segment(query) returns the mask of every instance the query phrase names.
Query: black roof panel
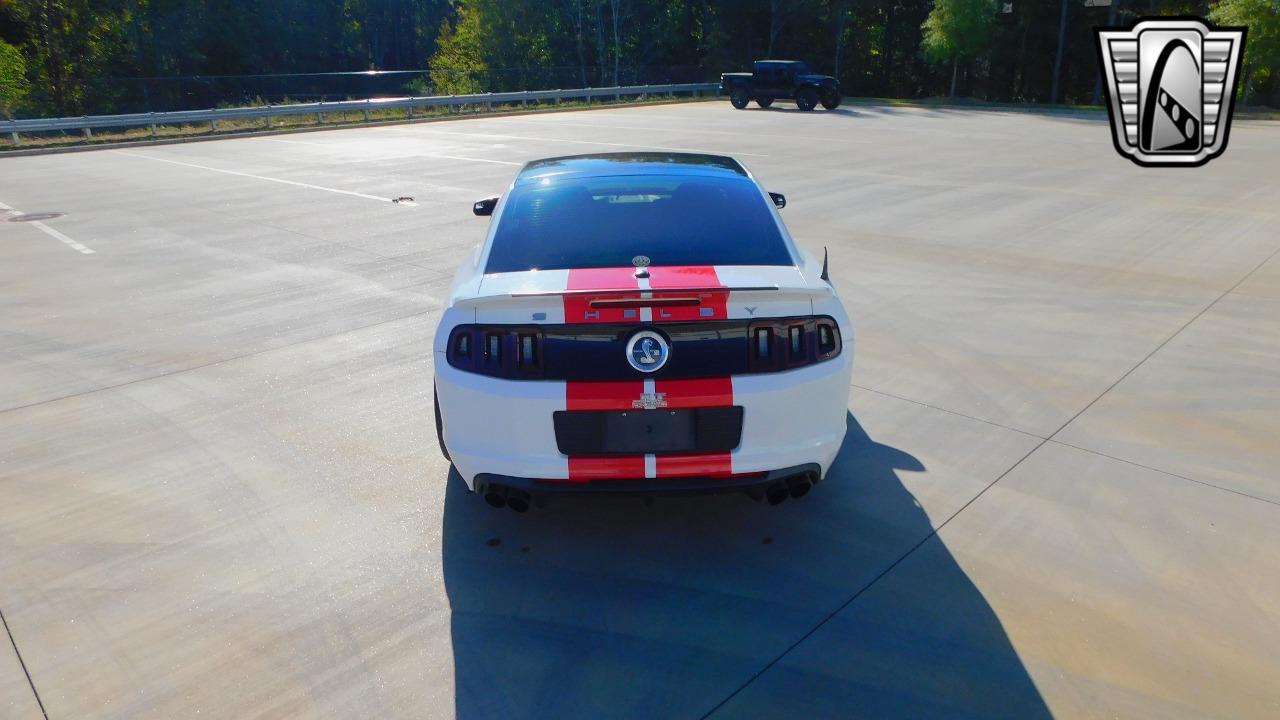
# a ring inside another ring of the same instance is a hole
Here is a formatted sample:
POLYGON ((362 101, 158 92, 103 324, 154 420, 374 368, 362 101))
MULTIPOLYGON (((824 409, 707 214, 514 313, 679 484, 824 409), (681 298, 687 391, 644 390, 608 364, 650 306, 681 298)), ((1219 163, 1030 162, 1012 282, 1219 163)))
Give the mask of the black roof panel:
POLYGON ((746 170, 732 157, 707 154, 664 152, 621 152, 557 157, 531 161, 520 172, 516 182, 522 183, 533 180, 561 176, 579 176, 639 175, 646 174, 662 175, 747 176, 746 170))

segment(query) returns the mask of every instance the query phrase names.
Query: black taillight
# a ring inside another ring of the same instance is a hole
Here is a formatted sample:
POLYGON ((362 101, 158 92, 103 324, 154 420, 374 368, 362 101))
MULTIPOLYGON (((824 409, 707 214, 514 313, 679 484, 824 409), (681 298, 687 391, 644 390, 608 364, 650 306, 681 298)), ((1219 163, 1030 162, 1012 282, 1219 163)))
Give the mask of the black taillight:
POLYGON ((773 333, 772 328, 766 327, 754 328, 753 334, 754 338, 754 357, 761 360, 768 360, 772 358, 773 333))
POLYGON ((817 339, 817 361, 829 359, 839 353, 841 345, 839 329, 835 322, 824 318, 816 321, 817 339))
POLYGON ((813 318, 782 318, 754 321, 748 328, 748 366, 751 372, 766 372, 793 369, 832 358, 838 355, 841 349, 839 329, 834 320, 828 317, 813 318))
POLYGON ((528 327, 463 325, 453 329, 448 347, 447 360, 451 366, 464 370, 498 377, 521 378, 539 378, 542 374, 542 351, 543 337, 541 329, 528 327))
POLYGON ((518 349, 517 362, 522 367, 531 367, 537 365, 539 356, 538 349, 540 344, 538 335, 534 333, 520 333, 518 336, 518 349))

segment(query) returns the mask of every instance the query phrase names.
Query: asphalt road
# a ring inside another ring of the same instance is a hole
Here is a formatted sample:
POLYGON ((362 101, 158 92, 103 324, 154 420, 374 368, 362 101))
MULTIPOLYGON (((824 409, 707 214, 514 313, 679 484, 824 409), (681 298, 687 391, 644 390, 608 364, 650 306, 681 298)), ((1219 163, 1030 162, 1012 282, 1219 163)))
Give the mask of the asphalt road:
POLYGON ((465 120, 0 160, 0 213, 66 213, 39 223, 0 221, 0 608, 13 643, 0 642, 0 718, 54 718, 304 717, 619 718, 867 717, 1276 718, 1280 709, 1280 124, 1237 120, 1226 155, 1198 170, 1144 170, 1115 155, 1103 117, 857 106, 831 112, 736 111, 723 102, 465 120), (848 437, 831 477, 806 498, 773 508, 739 497, 563 502, 523 516, 468 496, 435 447, 430 397, 433 325, 455 266, 486 229, 469 203, 502 191, 521 162, 543 156, 628 149, 695 150, 736 155, 790 202, 783 215, 802 244, 831 250, 831 271, 858 329, 848 437))

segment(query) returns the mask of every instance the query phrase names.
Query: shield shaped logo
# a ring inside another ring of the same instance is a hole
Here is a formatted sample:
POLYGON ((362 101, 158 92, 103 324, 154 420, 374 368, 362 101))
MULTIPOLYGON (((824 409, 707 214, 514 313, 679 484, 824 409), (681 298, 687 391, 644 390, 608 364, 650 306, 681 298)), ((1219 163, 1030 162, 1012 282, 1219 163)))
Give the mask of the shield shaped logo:
POLYGON ((1196 18, 1142 19, 1129 28, 1099 28, 1095 30, 1108 102, 1114 145, 1120 154, 1143 166, 1199 166, 1220 155, 1226 148, 1246 27, 1214 28, 1196 18))

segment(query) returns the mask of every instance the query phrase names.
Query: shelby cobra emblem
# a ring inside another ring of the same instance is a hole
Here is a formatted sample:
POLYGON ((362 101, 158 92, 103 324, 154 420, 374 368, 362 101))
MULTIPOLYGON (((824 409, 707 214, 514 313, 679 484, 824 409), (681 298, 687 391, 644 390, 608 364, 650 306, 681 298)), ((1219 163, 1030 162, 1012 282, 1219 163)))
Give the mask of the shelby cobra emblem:
POLYGON ((656 332, 649 330, 643 330, 632 336, 626 346, 626 355, 631 366, 640 372, 649 373, 655 372, 663 367, 669 358, 669 347, 665 338, 656 332))
POLYGON ((1130 28, 1098 28, 1095 32, 1106 88, 1114 145, 1120 154, 1143 166, 1199 166, 1220 155, 1226 149, 1241 56, 1247 31, 1245 27, 1213 28, 1198 18, 1142 19, 1130 28))

